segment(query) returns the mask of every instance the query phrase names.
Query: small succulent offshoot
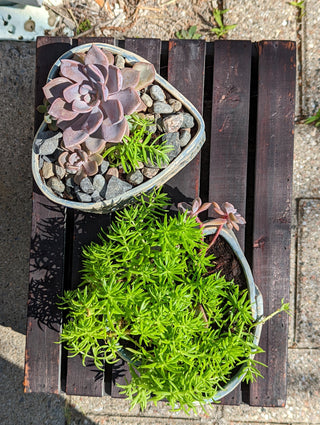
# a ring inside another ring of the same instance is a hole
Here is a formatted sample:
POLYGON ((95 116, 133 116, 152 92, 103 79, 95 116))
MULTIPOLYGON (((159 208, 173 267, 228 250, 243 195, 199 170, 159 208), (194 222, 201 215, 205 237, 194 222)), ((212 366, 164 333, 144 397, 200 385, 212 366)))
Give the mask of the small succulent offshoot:
POLYGON ((202 204, 202 200, 198 197, 190 204, 184 202, 178 203, 178 208, 182 213, 187 212, 187 216, 191 217, 195 217, 197 222, 201 225, 199 226, 202 227, 218 226, 217 230, 214 237, 208 246, 207 250, 214 244, 218 237, 224 225, 226 225, 230 230, 234 229, 238 231, 239 229, 239 224, 245 224, 246 222, 244 218, 240 215, 231 203, 227 202, 223 203, 221 208, 216 202, 210 202, 202 204), (198 216, 201 213, 209 209, 213 205, 214 210, 220 217, 211 220, 205 223, 202 223, 198 216))
POLYGON ((98 171, 98 166, 103 162, 103 157, 97 153, 89 154, 80 147, 76 147, 73 152, 69 151, 63 152, 59 157, 58 161, 60 166, 66 170, 69 174, 74 174, 74 182, 79 185, 80 185, 81 180, 87 176, 94 176, 98 171))

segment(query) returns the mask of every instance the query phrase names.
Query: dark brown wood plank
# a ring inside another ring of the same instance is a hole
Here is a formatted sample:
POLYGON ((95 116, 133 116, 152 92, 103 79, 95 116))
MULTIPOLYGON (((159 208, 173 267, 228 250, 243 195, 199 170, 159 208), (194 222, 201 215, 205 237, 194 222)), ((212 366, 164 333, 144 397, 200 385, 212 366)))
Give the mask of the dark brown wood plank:
MULTIPOLYGON (((169 40, 168 65, 168 81, 188 99, 202 114, 203 108, 204 75, 205 67, 205 44, 204 40, 169 40)), ((190 201, 199 196, 200 174, 200 163, 201 157, 199 153, 186 167, 166 183, 165 189, 171 196, 175 203, 183 201, 190 201)))
MULTIPOLYGON (((124 46, 125 49, 137 54, 141 56, 150 62, 154 64, 157 72, 159 72, 160 66, 161 41, 157 39, 125 39, 124 46)), ((126 381, 130 379, 130 375, 129 368, 127 363, 121 360, 119 360, 116 364, 112 365, 111 396, 115 398, 124 398, 125 396, 120 393, 121 389, 116 385, 118 384, 122 385, 126 384, 126 381)))
MULTIPOLYGON (((106 228, 110 223, 110 215, 85 214, 75 210, 67 212, 71 215, 71 221, 73 237, 71 249, 71 261, 72 267, 70 271, 70 281, 68 286, 73 290, 79 285, 81 276, 79 272, 82 266, 82 247, 89 244, 93 241, 98 241, 97 234, 101 231, 101 227, 106 228)), ((82 363, 82 356, 79 355, 75 357, 67 358, 66 389, 66 393, 70 395, 95 396, 102 396, 104 393, 104 373, 97 369, 91 360, 87 360, 85 368, 82 363)), ((89 37, 82 37, 77 40, 79 45, 90 43, 99 42, 110 44, 114 44, 114 39, 101 37, 97 38, 89 37)))
MULTIPOLYGON (((61 361, 61 348, 58 344, 62 318, 62 313, 57 307, 58 296, 62 294, 64 274, 65 217, 65 209, 55 204, 45 197, 34 184, 31 243, 30 254, 30 272, 28 302, 26 342, 24 392, 40 392, 59 393, 60 389, 61 361)), ((60 38, 38 37, 37 42, 36 68, 35 107, 43 103, 42 87, 45 83, 49 69, 56 58, 70 47, 71 42, 70 38, 60 38)), ((42 121, 42 115, 36 113, 35 120, 35 131, 42 121)))
MULTIPOLYGON (((36 107, 43 103, 44 95, 41 88, 45 85, 48 73, 51 67, 57 58, 71 48, 72 42, 71 38, 67 37, 53 37, 41 36, 37 38, 36 45, 36 70, 35 103, 36 107)), ((40 125, 43 120, 43 115, 36 111, 35 112, 35 129, 37 129, 40 125)))
MULTIPOLYGON (((247 173, 250 93, 251 61, 252 44, 248 41, 215 41, 214 46, 214 58, 211 135, 209 181, 209 201, 217 201, 220 205, 227 201, 233 204, 245 218, 247 179, 247 173)), ((244 227, 236 234, 240 244, 244 250, 244 227)))
POLYGON ((33 194, 33 206, 30 260, 30 273, 27 317, 24 392, 46 392, 59 394, 60 387, 61 346, 56 344, 59 340, 59 334, 61 326, 62 314, 55 304, 59 301, 58 296, 62 294, 64 271, 64 246, 65 224, 65 209, 52 203, 41 193, 36 188, 33 194))
MULTIPOLYGON (((209 174, 209 201, 217 201, 220 205, 226 201, 232 203, 244 217, 245 216, 247 177, 247 163, 249 120, 251 61, 252 44, 248 41, 215 41, 214 46, 214 57, 213 80, 211 135, 209 174)), ((241 400, 241 386, 238 386, 234 391, 221 400, 221 404, 239 404, 241 400)), ((244 227, 237 234, 240 244, 244 250, 244 227)))
POLYGON ((160 63, 161 43, 161 39, 150 39, 146 38, 142 39, 136 38, 125 38, 125 49, 137 54, 141 56, 153 64, 158 74, 160 71, 160 63), (145 47, 147 43, 148 48, 145 47))
MULTIPOLYGON (((287 41, 266 41, 259 43, 259 74, 256 163, 255 200, 254 199, 253 270, 255 281, 262 293, 264 301, 264 314, 268 315, 279 307, 282 298, 289 300, 289 268, 292 170, 293 160, 293 140, 295 85, 295 43, 287 41)), ((250 404, 257 406, 284 406, 286 397, 287 344, 288 326, 288 316, 282 313, 264 325, 260 344, 266 353, 257 356, 257 360, 267 364, 268 368, 260 368, 264 378, 250 385, 250 404)))

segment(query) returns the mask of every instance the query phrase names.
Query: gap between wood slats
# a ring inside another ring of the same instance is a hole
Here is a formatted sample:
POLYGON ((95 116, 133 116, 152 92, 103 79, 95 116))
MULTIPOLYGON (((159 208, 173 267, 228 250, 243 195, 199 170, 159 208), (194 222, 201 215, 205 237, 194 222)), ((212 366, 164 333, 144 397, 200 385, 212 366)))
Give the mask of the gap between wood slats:
MULTIPOLYGON (((264 314, 268 315, 279 307, 282 297, 288 302, 289 290, 290 233, 293 150, 294 99, 295 89, 295 42, 267 41, 259 43, 259 72, 256 174, 254 208, 253 271, 256 283, 264 298, 264 314)), ((284 313, 264 324, 260 344, 266 353, 257 355, 257 360, 267 364, 268 368, 259 367, 264 378, 250 385, 250 404, 261 406, 284 406, 286 399, 286 376, 287 354, 288 318, 284 313)))

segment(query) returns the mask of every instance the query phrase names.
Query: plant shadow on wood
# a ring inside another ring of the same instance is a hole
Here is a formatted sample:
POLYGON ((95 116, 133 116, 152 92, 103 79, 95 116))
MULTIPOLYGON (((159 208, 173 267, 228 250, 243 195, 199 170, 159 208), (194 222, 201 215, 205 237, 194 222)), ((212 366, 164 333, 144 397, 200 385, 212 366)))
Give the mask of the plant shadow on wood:
POLYGON ((37 221, 33 224, 33 228, 30 251, 30 278, 29 289, 30 295, 28 305, 28 317, 37 318, 40 328, 42 324, 59 332, 59 327, 61 323, 61 314, 56 305, 59 300, 58 296, 62 293, 62 288, 64 273, 64 266, 63 262, 64 250, 64 241, 65 217, 62 207, 47 204, 49 202, 45 202, 38 205, 41 210, 45 210, 46 214, 33 218, 37 221))

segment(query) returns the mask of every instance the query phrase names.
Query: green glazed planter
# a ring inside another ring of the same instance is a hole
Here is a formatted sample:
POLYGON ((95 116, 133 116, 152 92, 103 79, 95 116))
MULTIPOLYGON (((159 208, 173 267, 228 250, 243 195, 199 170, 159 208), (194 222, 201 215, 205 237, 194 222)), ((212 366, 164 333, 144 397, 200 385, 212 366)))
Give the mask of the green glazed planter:
MULTIPOLYGON (((119 209, 134 201, 134 198, 141 194, 150 192, 153 188, 160 187, 187 165, 197 154, 200 150, 205 140, 205 129, 203 119, 201 115, 191 102, 187 99, 160 75, 156 74, 155 82, 182 103, 183 108, 191 114, 195 120, 196 132, 187 145, 182 151, 166 168, 162 170, 154 177, 150 179, 122 194, 112 199, 89 203, 84 203, 65 199, 55 195, 45 183, 40 174, 39 165, 39 156, 35 151, 36 142, 39 134, 47 129, 47 124, 43 122, 35 135, 32 152, 32 170, 35 181, 44 195, 54 202, 69 208, 73 208, 84 212, 104 214, 119 209)), ((47 78, 47 83, 58 75, 61 62, 62 59, 70 59, 75 53, 86 52, 93 45, 89 43, 71 49, 65 53, 55 62, 50 71, 47 78)), ((94 43, 97 47, 106 49, 112 53, 122 55, 130 65, 140 61, 147 62, 145 59, 128 51, 115 46, 102 43, 94 43)))
MULTIPOLYGON (((256 285, 255 285, 250 267, 247 261, 235 235, 232 231, 228 229, 224 226, 220 234, 234 252, 241 266, 245 276, 247 284, 248 292, 250 298, 253 318, 257 321, 260 321, 263 317, 263 301, 261 293, 256 285)), ((213 403, 218 401, 234 390, 243 380, 246 374, 245 366, 242 366, 224 387, 224 388, 217 392, 214 398, 206 400, 207 403, 213 403)), ((262 328, 262 324, 258 324, 255 328, 254 335, 254 344, 258 346, 262 328)), ((132 363, 130 352, 122 348, 119 352, 119 356, 128 363, 132 363)), ((208 228, 204 230, 204 234, 207 235, 215 234, 217 230, 216 228, 208 228)), ((137 368, 139 371, 139 365, 135 365, 137 368)), ((251 356, 253 359, 254 355, 251 356)))

